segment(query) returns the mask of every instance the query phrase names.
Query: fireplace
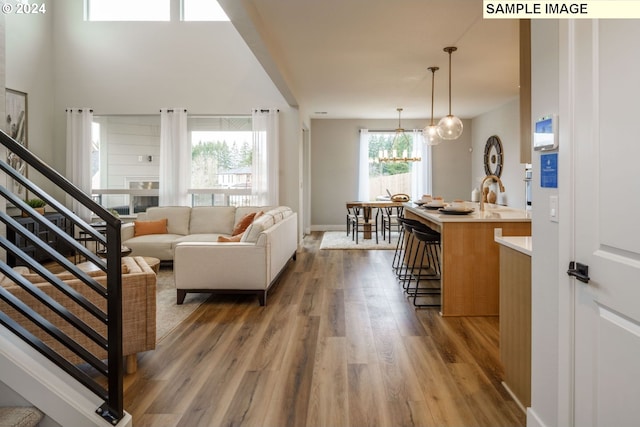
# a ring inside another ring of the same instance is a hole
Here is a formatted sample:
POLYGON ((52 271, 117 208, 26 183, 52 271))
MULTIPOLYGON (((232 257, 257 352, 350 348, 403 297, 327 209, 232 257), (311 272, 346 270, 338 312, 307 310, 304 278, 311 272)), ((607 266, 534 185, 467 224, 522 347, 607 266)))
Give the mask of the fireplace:
POLYGON ((133 190, 131 196, 131 201, 130 205, 133 209, 133 213, 145 212, 148 207, 158 206, 159 200, 158 192, 159 186, 158 180, 147 179, 143 180, 138 178, 127 178, 128 186, 129 190, 133 190), (155 191, 149 191, 155 195, 139 194, 134 190, 153 190, 155 191))

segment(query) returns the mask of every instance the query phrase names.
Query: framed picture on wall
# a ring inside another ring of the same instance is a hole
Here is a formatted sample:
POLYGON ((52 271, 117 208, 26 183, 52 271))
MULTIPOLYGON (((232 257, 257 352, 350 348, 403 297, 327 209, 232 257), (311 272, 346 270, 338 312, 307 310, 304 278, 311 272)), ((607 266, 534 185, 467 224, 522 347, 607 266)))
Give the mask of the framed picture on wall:
MULTIPOLYGON (((5 132, 22 145, 28 148, 27 129, 27 115, 28 111, 27 98, 27 93, 6 88, 6 109, 5 132)), ((14 153, 8 151, 7 158, 7 163, 22 175, 27 177, 27 164, 14 153)), ((22 199, 27 198, 26 189, 17 182, 11 179, 9 184, 12 192, 22 199)))

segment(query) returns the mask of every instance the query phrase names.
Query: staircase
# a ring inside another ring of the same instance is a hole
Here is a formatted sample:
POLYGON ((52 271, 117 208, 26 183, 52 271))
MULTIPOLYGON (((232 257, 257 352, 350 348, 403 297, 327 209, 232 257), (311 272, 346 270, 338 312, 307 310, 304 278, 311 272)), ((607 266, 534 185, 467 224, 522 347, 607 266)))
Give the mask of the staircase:
POLYGON ((0 414, 25 423, 10 424, 0 417, 0 427, 7 425, 39 425, 43 427, 70 426, 128 426, 132 424, 131 416, 123 410, 122 305, 121 297, 120 221, 65 178, 5 133, 0 130, 0 143, 29 167, 102 220, 107 226, 104 234, 97 231, 88 223, 22 175, 2 158, 0 165, 0 197, 27 214, 45 233, 33 232, 0 208, 0 222, 11 232, 12 240, 8 240, 9 232, 0 234, 0 248, 6 251, 7 258, 36 272, 68 298, 103 324, 107 333, 101 334, 83 322, 52 295, 43 292, 4 261, 0 260, 0 272, 35 298, 49 311, 39 312, 0 285, 0 301, 9 309, 0 311, 0 414), (97 298, 103 298, 106 310, 99 309, 97 305, 65 285, 63 281, 43 267, 32 255, 33 251, 46 252, 54 262, 95 291, 97 298), (32 208, 1 184, 12 179, 27 190, 31 197, 41 198, 71 225, 63 229, 32 208), (106 360, 96 357, 49 320, 50 317, 63 320, 65 328, 89 338, 107 355, 106 360), (92 262, 106 273, 106 288, 74 265, 69 259, 69 252, 92 262), (79 232, 107 248, 106 260, 99 257, 75 239, 79 232), (88 375, 79 368, 76 359, 91 366, 103 380, 88 375), (18 235, 25 246, 16 246, 18 235), (19 313, 20 317, 12 318, 8 312, 19 313), (68 360, 66 354, 71 354, 75 361, 68 360), (52 247, 51 241, 63 242, 52 247), (59 252, 59 248, 64 248, 65 253, 59 252))
MULTIPOLYGON (((32 405, 44 414, 40 427, 106 427, 115 425, 95 412, 102 403, 101 399, 96 395, 91 393, 63 370, 9 331, 0 327, 0 380, 5 386, 6 390, 14 393, 14 397, 5 400, 6 392, 1 393, 0 406, 5 406, 6 402, 14 406, 23 406, 32 405)), ((132 426, 131 416, 125 412, 122 419, 117 423, 118 427, 132 426)), ((4 426, 0 420, 0 426, 4 426)))
POLYGON ((34 427, 39 425, 39 422, 43 419, 44 414, 34 407, 0 407, 0 427, 34 427))

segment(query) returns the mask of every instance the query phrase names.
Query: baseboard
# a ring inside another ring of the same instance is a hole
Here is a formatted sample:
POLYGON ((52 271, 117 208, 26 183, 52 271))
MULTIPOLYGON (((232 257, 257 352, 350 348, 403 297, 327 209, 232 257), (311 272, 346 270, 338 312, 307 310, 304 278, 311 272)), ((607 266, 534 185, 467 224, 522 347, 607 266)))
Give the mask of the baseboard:
POLYGON ((313 225, 310 227, 311 231, 345 231, 346 233, 346 226, 347 225, 344 224, 340 225, 313 225))
POLYGON ((503 380, 502 385, 520 408, 526 415, 527 410, 516 395, 503 380))
POLYGON ((547 427, 545 423, 540 419, 533 408, 529 407, 527 408, 526 419, 526 426, 529 427, 547 427))

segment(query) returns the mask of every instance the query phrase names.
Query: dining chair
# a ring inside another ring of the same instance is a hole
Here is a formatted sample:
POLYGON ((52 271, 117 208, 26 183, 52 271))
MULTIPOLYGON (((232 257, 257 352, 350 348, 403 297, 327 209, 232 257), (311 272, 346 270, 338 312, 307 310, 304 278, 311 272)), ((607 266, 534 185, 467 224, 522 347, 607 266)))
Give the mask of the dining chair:
POLYGON ((355 239, 356 244, 358 244, 358 239, 359 233, 363 233, 363 239, 366 233, 375 234, 376 244, 379 243, 378 233, 379 215, 379 209, 375 208, 366 208, 362 208, 362 215, 352 218, 351 230, 355 239))
POLYGON ((382 208, 381 228, 382 226, 382 236, 383 240, 388 239, 388 242, 391 243, 391 232, 394 227, 399 234, 403 226, 397 219, 402 217, 403 211, 403 206, 390 206, 382 208), (387 235, 387 230, 388 232, 388 238, 387 235))
MULTIPOLYGON (((349 236, 354 225, 354 223, 358 221, 358 219, 362 217, 362 208, 361 204, 357 203, 351 203, 347 202, 346 205, 347 214, 346 215, 346 232, 347 236, 349 236)), ((353 240, 356 236, 352 236, 353 240)))

